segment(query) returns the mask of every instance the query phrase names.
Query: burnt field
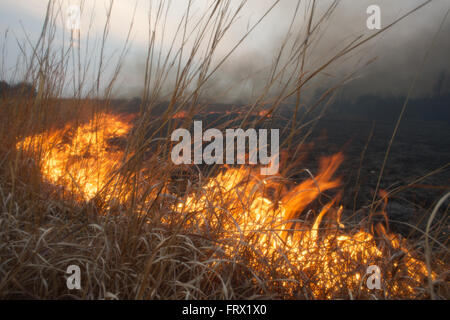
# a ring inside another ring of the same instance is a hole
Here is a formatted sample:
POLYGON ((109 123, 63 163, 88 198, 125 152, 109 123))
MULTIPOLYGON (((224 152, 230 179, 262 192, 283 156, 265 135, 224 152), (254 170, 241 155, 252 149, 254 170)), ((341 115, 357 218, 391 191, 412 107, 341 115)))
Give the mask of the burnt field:
MULTIPOLYGON (((393 221, 398 221, 425 226, 424 215, 450 187, 450 167, 429 176, 434 171, 448 164, 450 157, 450 127, 447 122, 419 121, 408 121, 401 124, 397 135, 392 145, 380 185, 381 190, 391 191, 402 186, 405 189, 388 198, 389 202, 386 210, 393 227, 404 232, 412 230, 393 221)), ((342 200, 347 208, 360 208, 370 205, 386 152, 395 124, 391 123, 343 120, 330 120, 321 120, 311 138, 314 145, 310 156, 305 159, 305 166, 313 169, 316 162, 314 158, 340 150, 344 151, 345 159, 338 172, 343 176, 344 187, 347 191, 342 200)))
MULTIPOLYGON (((361 221, 368 215, 385 157, 395 126, 393 112, 384 117, 392 121, 360 119, 348 112, 336 116, 331 110, 330 114, 309 124, 292 139, 291 151, 302 144, 293 160, 289 155, 293 152, 281 152, 281 163, 299 160, 289 179, 297 183, 308 176, 302 169, 307 169, 313 174, 319 171, 319 159, 340 152, 344 154, 344 160, 335 174, 343 179, 341 187, 345 190, 341 202, 345 209, 343 216, 349 217, 354 221, 361 221)), ((436 203, 450 188, 450 125, 447 119, 436 120, 434 116, 429 117, 433 120, 421 120, 417 118, 426 114, 427 110, 422 108, 416 111, 416 119, 401 122, 390 149, 380 183, 379 189, 389 193, 386 209, 391 228, 407 236, 419 236, 416 230, 405 224, 411 224, 423 230, 427 221, 426 216, 436 203)), ((245 108, 239 107, 235 108, 222 105, 196 115, 195 119, 202 120, 205 127, 219 127, 224 123, 232 124, 232 128, 240 126, 245 108)), ((289 112, 285 111, 263 120, 256 115, 250 116, 249 121, 255 121, 258 127, 279 128, 281 132, 290 126, 292 117, 289 112)), ((280 144, 282 145, 287 136, 282 134, 280 144)), ((438 218, 442 218, 445 208, 441 208, 441 212, 438 218)), ((441 235, 447 239, 448 229, 441 235)))

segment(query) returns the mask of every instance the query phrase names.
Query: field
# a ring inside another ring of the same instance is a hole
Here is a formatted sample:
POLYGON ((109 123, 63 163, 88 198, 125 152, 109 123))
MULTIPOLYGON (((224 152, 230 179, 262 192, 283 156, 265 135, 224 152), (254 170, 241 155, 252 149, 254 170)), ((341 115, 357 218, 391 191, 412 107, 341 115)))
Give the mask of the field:
MULTIPOLYGON (((183 16, 174 41, 164 40, 174 46, 165 58, 158 49, 158 36, 150 37, 141 96, 135 99, 115 99, 114 91, 129 44, 127 39, 111 74, 106 74, 104 66, 110 63, 104 55, 109 16, 99 45, 93 49, 99 56, 97 63, 74 67, 73 61, 83 53, 72 45, 60 48, 56 41, 58 12, 50 0, 41 37, 22 53, 26 72, 17 86, 2 82, 0 102, 0 233, 0 298, 63 299, 449 299, 448 216, 450 138, 448 121, 402 121, 401 114, 386 122, 327 116, 327 111, 341 82, 326 90, 315 100, 307 100, 303 96, 309 81, 376 36, 357 38, 328 57, 315 69, 306 71, 311 41, 315 40, 316 26, 324 24, 336 7, 333 3, 322 16, 315 17, 315 0, 307 8, 303 32, 296 38, 288 34, 263 91, 252 101, 243 105, 207 103, 207 83, 226 58, 215 60, 215 49, 240 11, 225 1, 214 2, 195 24, 183 16), (171 134, 175 128, 191 129, 194 120, 202 120, 204 126, 224 131, 229 128, 280 128, 280 171, 267 177, 261 174, 257 165, 190 164, 176 165, 170 160, 171 134), (66 269, 73 264, 81 269, 81 290, 68 290, 66 269), (375 279, 369 270, 378 270, 380 276, 375 279), (173 83, 164 77, 175 74, 173 83), (69 95, 62 88, 74 89, 69 95)), ((159 8, 153 8, 156 19, 150 21, 153 30, 164 30, 164 0, 159 8)), ((410 97, 405 97, 404 110, 410 97)))

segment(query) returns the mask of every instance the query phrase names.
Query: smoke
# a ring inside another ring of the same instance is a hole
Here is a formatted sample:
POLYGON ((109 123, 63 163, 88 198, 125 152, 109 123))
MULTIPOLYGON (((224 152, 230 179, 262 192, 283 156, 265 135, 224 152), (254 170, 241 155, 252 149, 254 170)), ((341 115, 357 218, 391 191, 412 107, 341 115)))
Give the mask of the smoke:
MULTIPOLYGON (((343 88, 344 96, 355 97, 368 93, 384 95, 405 95, 427 51, 431 50, 427 60, 415 86, 413 96, 418 97, 432 94, 437 85, 442 93, 450 90, 449 76, 450 68, 448 61, 450 54, 450 19, 443 20, 450 6, 447 0, 435 0, 393 27, 354 51, 350 55, 335 61, 315 78, 305 89, 306 96, 312 96, 319 90, 328 88, 338 83, 346 76, 355 73, 351 80, 346 82, 343 88)), ((270 79, 271 71, 280 48, 285 40, 297 3, 293 1, 281 1, 207 82, 202 91, 202 98, 211 102, 238 103, 248 103, 260 95, 270 79)), ((353 40, 360 36, 368 37, 378 30, 367 30, 366 22, 368 15, 365 10, 373 3, 369 0, 344 0, 339 3, 332 16, 324 20, 308 46, 304 69, 306 74, 311 73, 330 59, 353 40)), ((252 0, 239 14, 239 19, 230 29, 217 50, 212 65, 219 62, 239 40, 248 29, 273 3, 269 0, 252 0)), ((142 92, 146 57, 144 45, 139 45, 131 53, 123 74, 121 89, 119 95, 128 97, 139 96, 142 92)), ((425 1, 418 0, 380 0, 376 2, 381 7, 381 21, 383 28, 425 1)), ((286 47, 305 35, 308 13, 312 2, 302 1, 286 47)), ((313 26, 334 1, 317 1, 313 26)), ((174 88, 175 70, 171 71, 164 86, 163 95, 170 95, 174 88)), ((272 85, 269 96, 275 96, 281 89, 287 76, 272 85)), ((280 64, 283 65, 287 60, 290 52, 286 49, 280 64)), ((286 70, 287 74, 295 69, 291 64, 286 70)), ((164 35, 170 40, 170 31, 164 35)), ((168 49, 161 45, 162 53, 168 49)), ((146 42, 141 39, 141 44, 146 42)))

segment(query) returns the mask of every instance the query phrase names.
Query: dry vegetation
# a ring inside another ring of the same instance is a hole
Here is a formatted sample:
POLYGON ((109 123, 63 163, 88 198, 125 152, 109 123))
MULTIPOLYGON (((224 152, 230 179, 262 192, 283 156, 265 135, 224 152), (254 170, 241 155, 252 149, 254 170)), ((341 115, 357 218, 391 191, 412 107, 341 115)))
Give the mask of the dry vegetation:
MULTIPOLYGON (((324 112, 336 89, 345 79, 327 91, 304 112, 300 112, 304 87, 318 74, 378 35, 374 34, 352 40, 314 70, 305 70, 311 45, 322 33, 321 27, 335 10, 337 2, 319 16, 312 0, 306 7, 306 17, 301 29, 297 29, 301 9, 293 13, 291 27, 273 65, 265 88, 239 119, 241 128, 270 125, 270 117, 285 101, 294 101, 296 109, 290 126, 284 130, 282 148, 292 161, 285 163, 279 175, 261 178, 252 168, 215 166, 207 169, 178 167, 170 162, 170 134, 174 127, 188 127, 202 102, 202 93, 208 81, 259 22, 249 28, 225 57, 215 57, 216 49, 244 6, 231 6, 229 1, 216 1, 194 22, 190 20, 189 8, 181 19, 174 39, 164 38, 168 4, 163 2, 150 9, 148 52, 139 114, 132 116, 115 114, 109 102, 130 44, 128 39, 116 59, 117 65, 109 75, 104 73, 106 61, 104 49, 107 44, 112 1, 99 47, 89 49, 97 53, 97 61, 88 60, 92 53, 57 41, 57 21, 62 13, 56 2, 50 1, 40 38, 34 44, 28 38, 17 61, 17 70, 25 68, 23 80, 33 84, 37 94, 2 95, 0 109, 0 207, 0 298, 74 299, 244 299, 267 298, 324 299, 448 298, 448 247, 438 236, 446 225, 446 220, 434 221, 435 212, 430 212, 429 225, 421 238, 411 241, 389 232, 387 223, 374 223, 370 217, 384 214, 384 204, 390 194, 378 195, 370 206, 371 216, 357 224, 340 220, 339 192, 327 194, 327 190, 338 190, 339 180, 334 174, 342 160, 340 153, 323 160, 319 172, 311 172, 302 167, 297 155, 316 120, 306 122, 307 115, 322 108, 324 112), (82 269, 82 291, 67 290, 65 278, 66 267, 73 263, 82 269), (380 266, 382 273, 382 290, 367 290, 365 269, 372 264, 380 266), (163 114, 155 114, 154 110, 160 101, 170 102, 163 114), (66 87, 73 87, 72 99, 60 99, 66 87), (304 181, 295 184, 289 177, 303 171, 304 181), (262 109, 267 110, 258 119, 249 115, 262 109), (186 118, 173 117, 181 110, 186 110, 186 118), (170 49, 165 56, 158 49, 164 45, 170 49), (167 74, 177 75, 170 82, 167 74)), ((445 206, 442 200, 435 210, 445 206)))

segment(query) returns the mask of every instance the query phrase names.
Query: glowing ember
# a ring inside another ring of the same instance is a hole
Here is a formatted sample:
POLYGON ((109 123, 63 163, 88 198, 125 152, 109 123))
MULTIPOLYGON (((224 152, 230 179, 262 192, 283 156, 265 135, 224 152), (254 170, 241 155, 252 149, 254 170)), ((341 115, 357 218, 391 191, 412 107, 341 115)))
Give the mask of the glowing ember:
POLYGON ((270 114, 270 110, 263 110, 259 111, 258 115, 261 117, 268 117, 272 116, 270 114))
POLYGON ((183 119, 188 117, 188 113, 184 110, 182 110, 180 111, 175 114, 174 114, 172 118, 175 119, 183 119))

